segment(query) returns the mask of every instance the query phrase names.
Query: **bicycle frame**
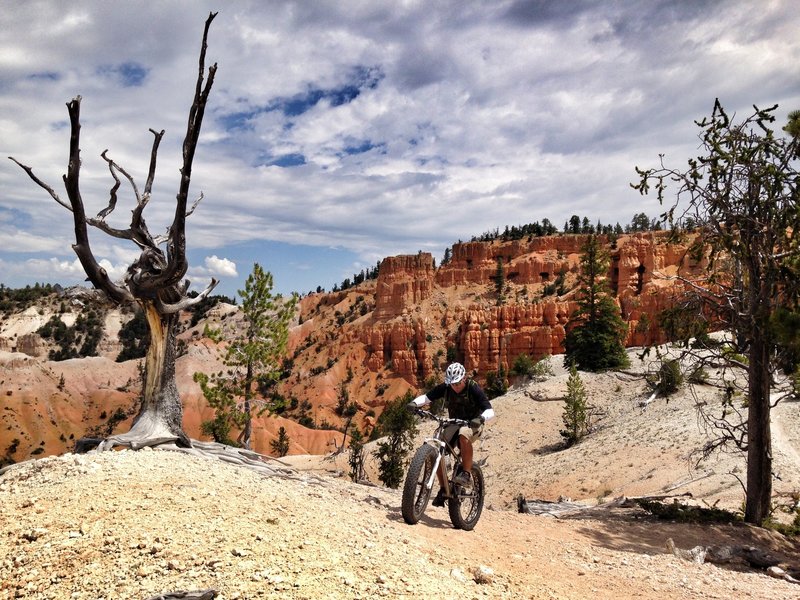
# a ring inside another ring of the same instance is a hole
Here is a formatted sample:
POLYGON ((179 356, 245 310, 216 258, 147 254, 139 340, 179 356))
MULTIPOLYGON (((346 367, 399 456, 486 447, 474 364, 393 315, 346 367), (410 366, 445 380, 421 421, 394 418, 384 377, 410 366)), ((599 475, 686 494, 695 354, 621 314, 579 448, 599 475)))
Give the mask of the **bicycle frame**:
MULTIPOLYGON (((444 433, 448 426, 453 425, 463 425, 468 422, 459 419, 441 418, 427 411, 420 410, 419 413, 425 416, 436 420, 438 424, 433 436, 424 440, 424 443, 433 446, 437 451, 437 458, 428 480, 425 484, 428 490, 432 489, 436 476, 440 468, 444 481, 450 481, 447 474, 450 467, 447 463, 447 456, 450 455, 454 462, 454 467, 459 462, 458 458, 459 452, 456 447, 451 446, 447 441, 443 439, 444 433)), ((450 484, 445 489, 448 498, 451 494, 450 484)))
POLYGON ((432 437, 426 438, 417 450, 409 465, 402 496, 401 510, 404 521, 412 525, 418 523, 428 503, 435 478, 440 476, 443 495, 448 499, 447 504, 450 519, 456 529, 472 530, 480 517, 484 500, 484 478, 480 467, 473 464, 471 470, 472 485, 463 486, 453 478, 458 474, 461 460, 459 444, 451 444, 450 435, 453 426, 460 427, 469 423, 463 420, 440 417, 415 406, 412 412, 420 416, 437 421, 438 425, 432 437))

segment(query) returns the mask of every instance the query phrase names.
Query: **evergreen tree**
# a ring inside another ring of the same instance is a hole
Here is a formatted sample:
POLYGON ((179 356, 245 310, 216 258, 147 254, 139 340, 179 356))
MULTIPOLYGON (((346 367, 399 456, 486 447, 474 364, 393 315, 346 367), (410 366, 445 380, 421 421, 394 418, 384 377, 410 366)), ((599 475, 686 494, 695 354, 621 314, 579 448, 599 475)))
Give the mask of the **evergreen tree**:
POLYGON ((632 232, 641 232, 648 231, 651 226, 651 220, 644 212, 638 213, 633 216, 629 229, 632 232))
MULTIPOLYGON (((296 294, 286 301, 280 294, 272 295, 273 276, 256 263, 251 274, 245 282, 245 289, 238 292, 242 300, 241 312, 245 322, 239 337, 232 339, 228 345, 224 361, 227 369, 211 378, 202 373, 195 373, 195 379, 200 385, 208 404, 216 410, 216 418, 241 430, 237 442, 249 449, 252 430, 252 415, 254 407, 259 407, 261 413, 269 407, 265 399, 256 397, 257 386, 279 379, 288 338, 288 325, 294 314, 297 299, 296 294)), ((215 431, 224 431, 224 427, 216 426, 215 431)))
POLYGON ((579 301, 577 309, 570 318, 567 326, 568 332, 564 341, 565 355, 564 362, 565 366, 576 365, 580 370, 599 371, 623 367, 629 364, 624 344, 627 327, 620 314, 619 308, 609 294, 604 278, 609 262, 609 255, 601 246, 596 235, 589 235, 582 249, 579 301))
POLYGON ((559 432, 565 440, 567 447, 572 446, 583 438, 588 432, 590 424, 587 403, 587 395, 582 381, 574 364, 570 368, 567 386, 567 392, 562 419, 564 429, 559 432))
POLYGON ((149 346, 150 339, 148 325, 143 311, 137 307, 134 312, 134 316, 123 325, 118 333, 118 337, 122 345, 122 349, 116 359, 116 362, 122 362, 133 359, 145 357, 149 346))
POLYGON ((281 426, 279 429, 277 438, 270 441, 270 445, 274 453, 279 457, 283 457, 287 455, 289 451, 290 439, 286 431, 285 427, 281 426))
POLYGON ((350 477, 355 483, 365 479, 365 465, 364 442, 364 437, 358 427, 355 427, 351 433, 349 448, 349 455, 350 477))
POLYGON ((405 459, 412 448, 412 439, 416 432, 416 423, 413 415, 406 410, 406 405, 413 399, 413 395, 410 391, 403 397, 387 405, 378 420, 379 435, 386 436, 383 440, 378 442, 377 447, 373 454, 379 460, 379 478, 387 487, 394 488, 399 487, 403 480, 405 459))
POLYGON ((502 257, 497 257, 497 266, 495 278, 495 289, 497 296, 497 304, 502 305, 505 300, 504 292, 505 286, 505 272, 502 257))
MULTIPOLYGON (((661 203, 665 202, 669 185, 678 193, 663 218, 672 225, 689 215, 702 229, 696 248, 707 260, 709 278, 691 283, 681 305, 702 307, 701 318, 732 334, 721 343, 704 347, 723 371, 736 371, 729 381, 747 379, 741 389, 730 388, 746 397, 747 418, 727 412, 729 398, 723 398, 722 416, 708 416, 720 437, 710 448, 731 444, 747 454, 745 521, 759 526, 772 514, 772 454, 770 412, 775 403, 773 386, 782 371, 796 369, 791 327, 779 333, 791 320, 783 322, 781 311, 795 312, 800 301, 800 262, 796 232, 800 229, 800 122, 796 111, 789 113, 789 122, 783 129, 790 137, 782 137, 771 128, 778 105, 763 110, 754 106, 754 114, 736 123, 716 100, 711 116, 699 122, 702 155, 688 160, 688 168, 661 167, 637 170, 640 181, 633 187, 646 195, 653 186, 661 203), (746 352, 746 362, 737 357, 746 352)), ((681 339, 687 347, 699 342, 681 339)), ((697 327, 683 327, 688 333, 697 327)))
POLYGON ((571 215, 568 225, 568 233, 577 234, 581 233, 581 218, 577 215, 571 215))
POLYGON ((489 371, 486 375, 486 384, 484 390, 489 399, 494 399, 507 393, 508 389, 508 382, 506 376, 506 372, 504 367, 501 364, 498 371, 489 371))

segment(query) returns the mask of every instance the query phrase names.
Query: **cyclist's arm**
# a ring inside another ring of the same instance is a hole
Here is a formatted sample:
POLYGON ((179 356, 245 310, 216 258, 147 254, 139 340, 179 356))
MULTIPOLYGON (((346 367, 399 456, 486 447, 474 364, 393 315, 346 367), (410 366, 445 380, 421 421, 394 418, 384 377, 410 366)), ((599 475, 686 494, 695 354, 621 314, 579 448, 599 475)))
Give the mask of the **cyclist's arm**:
POLYGON ((430 402, 444 397, 447 387, 445 384, 439 384, 426 393, 412 400, 413 403, 419 406, 430 404, 430 402))
POLYGON ((495 417, 494 411, 488 398, 479 385, 475 384, 473 390, 475 400, 482 411, 480 416, 487 422, 495 417))
POLYGON ((427 395, 423 394, 423 395, 419 396, 411 401, 411 403, 415 404, 415 405, 420 407, 426 405, 430 403, 430 401, 427 395))

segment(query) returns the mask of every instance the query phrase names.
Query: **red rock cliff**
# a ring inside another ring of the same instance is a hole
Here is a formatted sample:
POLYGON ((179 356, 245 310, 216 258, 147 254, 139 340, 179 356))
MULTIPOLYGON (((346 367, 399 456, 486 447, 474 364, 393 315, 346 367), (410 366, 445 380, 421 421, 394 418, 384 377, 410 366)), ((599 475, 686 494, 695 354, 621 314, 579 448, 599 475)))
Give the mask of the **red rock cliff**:
MULTIPOLYGON (((360 336, 366 355, 365 364, 372 372, 387 367, 414 386, 441 368, 443 351, 450 347, 467 368, 482 374, 502 367, 509 370, 518 355, 527 354, 535 358, 562 353, 566 325, 576 306, 573 298, 585 235, 564 235, 505 242, 475 242, 455 244, 450 263, 435 270, 429 254, 393 257, 381 263, 375 295, 376 309, 370 322, 364 324, 360 336), (504 302, 498 306, 495 291, 495 280, 501 260, 507 284, 504 302), (563 283, 560 297, 545 289, 560 278, 563 283)), ((629 326, 627 344, 634 346, 663 341, 657 326, 658 313, 672 304, 678 273, 689 278, 705 269, 705 264, 693 262, 686 257, 689 240, 679 243, 669 242, 667 232, 649 232, 622 236, 608 248, 612 258, 608 275, 609 285, 629 326)))

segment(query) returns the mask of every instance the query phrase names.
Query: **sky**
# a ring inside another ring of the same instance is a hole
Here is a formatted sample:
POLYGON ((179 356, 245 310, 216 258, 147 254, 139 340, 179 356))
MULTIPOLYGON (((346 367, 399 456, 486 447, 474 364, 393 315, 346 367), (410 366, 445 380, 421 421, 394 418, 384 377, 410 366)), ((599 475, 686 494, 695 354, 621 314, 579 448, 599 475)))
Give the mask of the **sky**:
MULTIPOLYGON (((204 197, 187 222, 188 278, 199 292, 213 276, 222 281, 214 292, 235 297, 256 262, 273 274, 276 292, 327 290, 389 256, 430 252, 439 263, 447 247, 489 231, 548 219, 559 228, 573 215, 624 226, 639 212, 655 217, 662 211, 655 197, 642 197, 628 185, 636 179, 635 167, 655 167, 662 153, 668 165, 680 167, 699 152, 697 120, 710 114, 716 97, 730 114, 747 117, 753 109, 778 104, 776 129, 800 103, 800 13, 794 0, 493 0, 315 1, 97 0, 3 0, 0 23, 0 282, 11 288, 41 282, 73 285, 86 279, 74 253, 72 215, 5 156, 15 156, 66 199, 61 176, 66 172, 70 131, 66 103, 81 95, 81 191, 88 215, 106 208, 113 181, 100 154, 104 151, 144 187, 154 131, 164 130, 152 198, 144 213, 151 234, 162 234, 172 221, 181 163, 181 147, 196 81, 203 27, 209 11, 219 12, 211 27, 206 62, 218 65, 193 168, 190 199, 204 197)), ((130 241, 114 239, 95 229, 90 232, 92 250, 116 281, 139 253, 130 241)), ((130 186, 123 186, 110 225, 126 228, 136 201, 130 186)))

